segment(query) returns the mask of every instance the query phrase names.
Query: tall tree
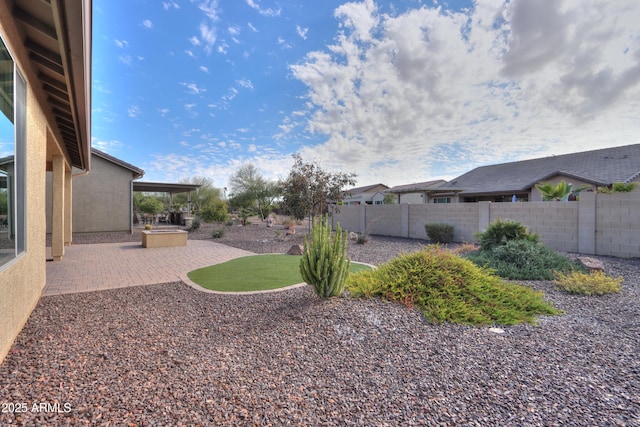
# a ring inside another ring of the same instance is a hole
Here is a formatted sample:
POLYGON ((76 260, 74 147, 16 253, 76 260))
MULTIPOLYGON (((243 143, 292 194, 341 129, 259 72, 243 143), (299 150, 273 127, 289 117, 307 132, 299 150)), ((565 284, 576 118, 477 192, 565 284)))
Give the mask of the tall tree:
POLYGON ((282 195, 278 182, 266 180, 255 165, 249 163, 242 166, 229 178, 229 182, 232 193, 231 200, 232 204, 240 208, 249 209, 256 209, 263 220, 270 213, 272 205, 275 199, 282 195))
POLYGON ((346 197, 345 187, 355 185, 355 173, 350 173, 325 171, 317 163, 305 163, 299 154, 294 154, 294 164, 287 179, 283 184, 283 195, 284 203, 291 215, 300 220, 306 217, 313 217, 325 212, 330 203, 338 203, 346 197))
MULTIPOLYGON (((210 204, 217 200, 221 200, 222 196, 222 190, 214 187, 213 182, 210 178, 199 176, 195 176, 190 178, 179 181, 183 183, 200 185, 199 188, 191 192, 191 202, 195 204, 195 208, 198 210, 202 209, 205 205, 210 204)), ((180 193, 173 196, 174 203, 185 204, 187 203, 187 193, 180 193)))

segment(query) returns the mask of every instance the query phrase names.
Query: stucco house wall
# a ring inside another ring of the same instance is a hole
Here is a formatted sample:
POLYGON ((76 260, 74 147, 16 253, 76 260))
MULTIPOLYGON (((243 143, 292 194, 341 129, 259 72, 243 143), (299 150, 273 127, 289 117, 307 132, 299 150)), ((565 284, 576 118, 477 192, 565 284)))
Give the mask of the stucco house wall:
MULTIPOLYGON (((7 188, 15 192, 13 227, 16 251, 7 253, 0 267, 0 364, 4 360, 16 338, 36 306, 46 284, 46 177, 47 169, 54 172, 56 212, 53 219, 55 232, 53 237, 52 255, 60 260, 64 253, 71 208, 67 195, 71 192, 70 174, 72 165, 88 169, 88 148, 90 144, 90 115, 90 82, 90 70, 91 4, 89 0, 45 2, 31 2, 27 0, 0 0, 0 37, 25 85, 24 100, 19 96, 4 105, 17 111, 24 111, 24 117, 17 112, 8 123, 13 123, 18 135, 14 157, 16 185, 8 181, 7 188), (68 116, 64 104, 57 103, 57 108, 52 108, 50 86, 43 84, 44 79, 54 84, 56 93, 67 95, 74 115, 61 125, 60 116, 68 116), (61 60, 57 67, 47 68, 48 63, 37 60, 38 54, 28 50, 42 45, 46 43, 50 58, 61 60), (55 36, 46 35, 30 24, 36 21, 32 14, 36 14, 55 36), (15 18, 15 9, 20 9, 21 19, 15 18)), ((3 65, 3 79, 13 76, 6 61, 3 65)), ((12 89, 9 84, 1 88, 9 95, 12 89)))
MULTIPOLYGON (((132 223, 132 182, 136 176, 131 170, 94 153, 91 157, 91 173, 87 174, 77 173, 73 178, 72 216, 73 222, 73 232, 96 232, 131 231, 132 223)), ((51 173, 47 173, 47 232, 51 232, 51 173)))
MULTIPOLYGON (((27 129, 26 200, 26 240, 27 250, 12 261, 0 267, 0 362, 4 359, 13 341, 28 319, 31 312, 36 306, 46 282, 46 256, 44 211, 45 189, 44 185, 46 160, 47 122, 45 115, 31 89, 34 83, 25 77, 27 88, 27 129)), ((5 44, 10 45, 9 40, 5 39, 5 44)))

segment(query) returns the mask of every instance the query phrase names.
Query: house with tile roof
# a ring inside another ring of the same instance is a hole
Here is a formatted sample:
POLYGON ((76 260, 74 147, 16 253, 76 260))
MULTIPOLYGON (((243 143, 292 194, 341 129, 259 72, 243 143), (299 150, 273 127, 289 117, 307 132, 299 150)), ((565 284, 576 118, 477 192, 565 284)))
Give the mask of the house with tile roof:
POLYGON ((343 200, 343 205, 377 204, 382 204, 385 196, 384 191, 389 190, 388 186, 380 183, 372 185, 354 188, 347 190, 345 198, 343 200))
MULTIPOLYGON (((443 180, 431 180, 417 183, 395 186, 385 191, 386 194, 392 194, 396 196, 396 203, 401 204, 416 204, 427 203, 430 201, 429 194, 447 181, 443 180)), ((444 197, 437 199, 432 199, 431 202, 442 203, 447 203, 452 201, 444 197)))
POLYGON ((627 183, 640 182, 640 144, 636 144, 575 153, 478 167, 429 191, 429 200, 448 198, 452 202, 476 202, 480 201, 511 202, 515 194, 517 201, 542 201, 542 195, 534 186, 539 183, 551 183, 556 184, 561 181, 572 184, 574 188, 584 185, 590 187, 589 191, 595 191, 597 187, 608 187, 617 182, 627 183))

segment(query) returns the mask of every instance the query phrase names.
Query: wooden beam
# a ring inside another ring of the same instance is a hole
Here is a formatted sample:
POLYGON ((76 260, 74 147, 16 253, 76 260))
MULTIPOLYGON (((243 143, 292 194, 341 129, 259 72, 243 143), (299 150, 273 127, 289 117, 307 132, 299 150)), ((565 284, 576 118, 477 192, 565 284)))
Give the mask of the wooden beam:
POLYGON ((55 73, 61 76, 64 76, 64 68, 61 66, 54 63, 50 61, 46 58, 39 55, 37 53, 31 52, 29 56, 31 60, 46 68, 55 73))
POLYGON ((17 6, 14 6, 13 13, 14 18, 22 22, 26 25, 43 34, 53 40, 57 42, 58 40, 58 36, 56 30, 52 27, 36 18, 17 6))
POLYGON ((34 40, 27 39, 25 42, 25 47, 32 52, 37 54, 40 56, 61 67, 63 66, 62 61, 62 57, 58 54, 33 41, 34 40))
POLYGON ((43 89, 48 93, 53 96, 63 100, 64 101, 69 102, 69 96, 67 92, 63 91, 60 90, 54 87, 47 84, 43 84, 43 89))

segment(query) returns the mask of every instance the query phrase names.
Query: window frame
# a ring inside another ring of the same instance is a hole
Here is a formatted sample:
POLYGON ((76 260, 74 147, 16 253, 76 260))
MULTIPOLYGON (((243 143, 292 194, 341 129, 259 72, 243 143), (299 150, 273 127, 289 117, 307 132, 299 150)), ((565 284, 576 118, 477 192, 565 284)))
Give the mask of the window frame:
POLYGON ((0 33, 0 42, 11 61, 13 69, 11 75, 13 79, 12 108, 13 117, 7 120, 13 119, 13 163, 12 167, 13 176, 7 176, 7 217, 11 222, 7 224, 8 239, 13 241, 13 254, 0 258, 0 271, 5 269, 27 252, 27 244, 26 233, 27 227, 26 202, 27 178, 26 169, 27 147, 27 98, 28 86, 9 47, 0 33))

